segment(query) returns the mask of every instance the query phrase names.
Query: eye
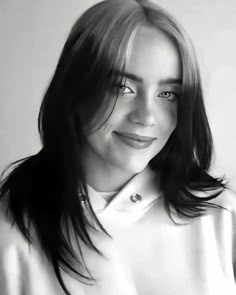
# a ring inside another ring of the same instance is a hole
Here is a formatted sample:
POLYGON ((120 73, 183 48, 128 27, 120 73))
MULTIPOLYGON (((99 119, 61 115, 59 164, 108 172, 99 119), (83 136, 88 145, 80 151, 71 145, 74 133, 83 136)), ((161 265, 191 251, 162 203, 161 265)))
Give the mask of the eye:
POLYGON ((120 92, 123 94, 128 94, 126 93, 130 94, 128 93, 134 93, 134 91, 130 88, 123 84, 122 84, 118 86, 119 93, 120 92))
POLYGON ((164 98, 168 100, 176 100, 178 96, 177 93, 169 91, 166 91, 161 93, 157 96, 164 98))

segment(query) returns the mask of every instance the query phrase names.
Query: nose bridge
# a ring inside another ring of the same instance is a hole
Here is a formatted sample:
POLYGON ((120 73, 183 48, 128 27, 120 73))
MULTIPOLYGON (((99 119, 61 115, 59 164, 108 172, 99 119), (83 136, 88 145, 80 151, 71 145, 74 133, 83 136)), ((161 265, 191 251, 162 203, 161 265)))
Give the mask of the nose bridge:
POLYGON ((141 93, 135 98, 134 102, 135 104, 133 112, 131 114, 131 118, 132 122, 138 123, 149 126, 155 125, 156 121, 154 103, 153 98, 153 94, 149 91, 150 92, 146 92, 148 91, 141 93))

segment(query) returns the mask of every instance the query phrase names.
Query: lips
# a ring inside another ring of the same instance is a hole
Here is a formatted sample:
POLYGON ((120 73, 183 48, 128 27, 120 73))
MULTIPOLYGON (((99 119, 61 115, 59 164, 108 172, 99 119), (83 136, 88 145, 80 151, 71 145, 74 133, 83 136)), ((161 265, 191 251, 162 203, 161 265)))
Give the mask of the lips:
POLYGON ((114 132, 117 134, 124 137, 136 140, 145 142, 152 141, 157 138, 151 137, 138 135, 133 133, 119 132, 114 132))
POLYGON ((143 149, 147 148, 152 145, 153 142, 156 138, 146 136, 142 136, 135 134, 131 133, 119 132, 114 132, 116 136, 119 140, 119 142, 121 142, 126 145, 135 149, 143 149))

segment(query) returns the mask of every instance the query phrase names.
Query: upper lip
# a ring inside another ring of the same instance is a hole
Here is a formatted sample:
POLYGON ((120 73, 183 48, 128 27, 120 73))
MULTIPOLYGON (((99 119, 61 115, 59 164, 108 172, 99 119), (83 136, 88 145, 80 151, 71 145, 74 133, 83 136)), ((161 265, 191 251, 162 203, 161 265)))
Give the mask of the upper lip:
POLYGON ((114 132, 122 136, 136 140, 143 141, 147 141, 145 142, 151 141, 155 139, 155 137, 143 136, 137 134, 124 132, 114 132))

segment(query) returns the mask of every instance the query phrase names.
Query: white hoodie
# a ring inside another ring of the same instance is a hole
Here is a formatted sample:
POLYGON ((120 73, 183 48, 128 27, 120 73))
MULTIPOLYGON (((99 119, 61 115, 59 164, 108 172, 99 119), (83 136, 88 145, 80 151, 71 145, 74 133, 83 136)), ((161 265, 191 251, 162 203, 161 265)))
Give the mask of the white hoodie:
MULTIPOLYGON (((231 191, 226 190, 217 198, 212 201, 225 207, 227 209, 209 208, 204 216, 192 219, 180 218, 172 211, 172 221, 165 208, 162 195, 158 195, 153 172, 147 167, 143 172, 137 175, 108 203, 102 195, 89 187, 89 193, 90 201, 96 214, 100 221, 113 238, 109 238, 101 231, 91 231, 91 237, 97 247, 101 250, 105 257, 100 256, 93 251, 82 245, 82 249, 86 265, 97 282, 91 286, 84 284, 62 272, 63 279, 71 295, 224 295, 236 295, 236 197, 231 191)), ((57 295, 64 294, 48 261, 37 243, 29 247, 26 241, 16 227, 11 227, 1 208, 0 219, 0 295, 57 295)), ((204 193, 199 193, 200 198, 204 193)))

